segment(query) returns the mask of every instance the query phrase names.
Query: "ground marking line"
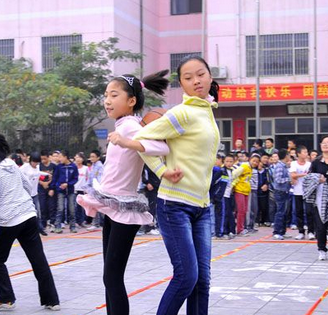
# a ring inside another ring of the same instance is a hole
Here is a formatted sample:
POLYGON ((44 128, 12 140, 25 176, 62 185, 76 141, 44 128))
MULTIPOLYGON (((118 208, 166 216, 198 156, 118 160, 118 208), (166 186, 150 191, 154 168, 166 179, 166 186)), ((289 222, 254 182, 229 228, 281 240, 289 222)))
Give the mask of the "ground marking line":
MULTIPOLYGON (((148 290, 152 288, 162 284, 172 279, 173 276, 169 276, 162 279, 156 282, 142 288, 136 290, 128 294, 128 297, 132 297, 138 294, 148 290)), ((216 261, 223 258, 242 250, 252 245, 256 244, 256 240, 252 241, 251 241, 247 244, 234 249, 224 254, 215 257, 211 259, 211 262, 216 261)), ((96 309, 101 309, 105 307, 106 307, 106 303, 96 307, 96 309)), ((260 240, 262 239, 266 239, 273 236, 270 234, 259 239, 260 240)))
MULTIPOLYGON (((72 258, 67 259, 62 261, 56 262, 49 264, 50 267, 52 267, 68 263, 75 261, 100 255, 103 252, 98 252, 96 253, 88 254, 72 258)), ((26 270, 17 272, 9 275, 10 277, 14 277, 20 275, 32 272, 34 270, 32 269, 28 269, 26 270)), ((148 239, 148 240, 143 241, 133 244, 133 246, 136 246, 154 241, 156 241, 152 239, 148 239)))

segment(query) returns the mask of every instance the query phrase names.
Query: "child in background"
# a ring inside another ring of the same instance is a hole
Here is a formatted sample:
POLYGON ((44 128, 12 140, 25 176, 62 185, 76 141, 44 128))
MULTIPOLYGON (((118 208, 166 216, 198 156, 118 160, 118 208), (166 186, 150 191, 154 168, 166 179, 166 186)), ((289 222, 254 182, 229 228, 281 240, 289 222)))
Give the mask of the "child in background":
POLYGON ((22 172, 30 183, 30 184, 32 188, 31 192, 31 196, 33 200, 33 202, 37 211, 39 233, 44 236, 48 236, 44 229, 45 228, 42 223, 41 213, 40 206, 38 191, 38 187, 40 175, 40 170, 39 165, 41 161, 41 158, 40 153, 36 152, 32 152, 30 155, 30 159, 28 163, 26 163, 20 167, 21 172, 22 172))
POLYGON ((256 168, 260 162, 260 158, 258 154, 253 154, 248 162, 243 163, 232 172, 232 180, 233 178, 232 186, 234 187, 235 207, 237 215, 237 236, 249 236, 247 229, 245 229, 245 224, 246 216, 248 205, 248 199, 251 192, 251 187, 250 182, 252 174, 252 168, 256 168))
MULTIPOLYGON (((250 182, 251 188, 250 198, 248 200, 248 208, 246 216, 246 228, 249 234, 250 233, 254 233, 258 231, 258 230, 254 228, 256 217, 257 219, 258 209, 258 180, 259 182, 258 175, 258 171, 257 167, 252 167, 252 174, 250 182)), ((259 162, 260 162, 261 157, 258 153, 254 153, 253 152, 252 157, 257 157, 259 162)))
MULTIPOLYGON (((83 188, 88 192, 90 188, 91 190, 93 189, 94 181, 95 180, 99 183, 100 183, 104 168, 103 163, 100 161, 101 157, 101 152, 98 150, 93 150, 90 154, 89 158, 92 164, 89 172, 88 173, 87 185, 83 188)), ((101 223, 103 220, 103 215, 99 212, 98 212, 92 221, 91 226, 87 228, 88 231, 92 231, 100 227, 101 223)))
MULTIPOLYGON (((86 186, 87 182, 87 177, 88 167, 84 164, 85 160, 85 156, 83 152, 77 152, 74 158, 76 166, 77 166, 79 175, 77 183, 74 186, 74 192, 76 196, 82 194, 83 196, 84 192, 84 187, 86 186)), ((86 218, 85 211, 79 204, 75 203, 75 207, 76 221, 79 227, 85 228, 85 220, 86 218)))
POLYGON ((232 154, 228 154, 224 159, 224 165, 222 168, 223 177, 221 181, 225 184, 221 187, 225 186, 222 197, 215 203, 216 217, 216 236, 220 238, 227 239, 232 239, 235 235, 235 219, 233 211, 233 206, 232 183, 232 173, 234 160, 234 156, 232 154))
POLYGON ((211 202, 214 207, 214 219, 211 214, 211 226, 214 222, 214 233, 217 238, 226 238, 228 235, 224 236, 225 216, 224 206, 222 205, 224 201, 223 198, 224 194, 229 178, 224 166, 222 166, 222 155, 217 154, 216 164, 213 169, 212 180, 210 190, 210 196, 211 202))
POLYGON ((69 156, 69 152, 66 150, 62 150, 59 155, 60 164, 56 167, 52 181, 50 185, 49 195, 53 196, 56 189, 57 195, 57 212, 55 226, 55 233, 63 233, 61 225, 64 210, 65 206, 65 199, 67 199, 67 203, 70 216, 70 221, 69 219, 71 233, 77 233, 76 227, 75 206, 75 201, 74 186, 78 180, 79 173, 76 165, 70 161, 69 156))
POLYGON ((262 162, 260 162, 258 168, 258 187, 257 191, 258 201, 258 211, 257 222, 259 225, 264 225, 269 221, 268 216, 269 191, 268 183, 268 171, 267 169, 262 162))

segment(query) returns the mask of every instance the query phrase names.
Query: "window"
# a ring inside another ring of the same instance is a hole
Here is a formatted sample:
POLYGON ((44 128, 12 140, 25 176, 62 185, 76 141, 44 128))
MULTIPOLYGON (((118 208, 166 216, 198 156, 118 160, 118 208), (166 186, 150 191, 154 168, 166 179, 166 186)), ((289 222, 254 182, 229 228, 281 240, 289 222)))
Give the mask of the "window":
POLYGON ((194 13, 198 13, 202 12, 202 0, 171 0, 171 15, 180 15, 194 13))
POLYGON ((298 118, 298 133, 313 133, 313 118, 298 118))
POLYGON ((248 129, 248 137, 256 137, 256 121, 254 120, 248 120, 248 125, 247 123, 248 129))
POLYGON ((320 132, 323 133, 327 133, 328 131, 328 118, 320 118, 320 132))
MULTIPOLYGON (((170 58, 171 68, 171 73, 176 73, 178 66, 183 58, 190 55, 194 55, 201 56, 201 52, 192 52, 188 53, 183 53, 175 54, 171 54, 170 58)), ((171 83, 171 87, 179 87, 179 83, 177 78, 171 83)))
MULTIPOLYGON (((307 33, 301 33, 299 34, 288 34, 266 35, 260 35, 260 76, 299 75, 304 75, 309 73, 309 41, 307 33)), ((246 36, 246 62, 247 66, 246 71, 246 77, 254 77, 256 73, 256 36, 246 36)))
POLYGON ((51 69, 55 66, 54 61, 53 55, 55 51, 58 51, 66 54, 70 54, 70 50, 73 44, 78 43, 82 43, 82 35, 70 35, 68 36, 63 36, 43 37, 42 40, 42 66, 44 71, 50 70, 51 69))
POLYGON ((262 120, 261 123, 261 135, 264 136, 271 136, 272 134, 272 121, 270 120, 262 120))
POLYGON ((0 55, 8 59, 13 59, 14 57, 14 39, 3 39, 5 40, 0 40, 0 55))
POLYGON ((275 119, 275 130, 276 134, 295 133, 295 119, 293 118, 289 119, 275 119))
POLYGON ((232 133, 232 121, 230 120, 218 120, 216 121, 220 132, 221 141, 221 145, 220 146, 219 151, 223 152, 226 154, 227 154, 231 151, 232 133))

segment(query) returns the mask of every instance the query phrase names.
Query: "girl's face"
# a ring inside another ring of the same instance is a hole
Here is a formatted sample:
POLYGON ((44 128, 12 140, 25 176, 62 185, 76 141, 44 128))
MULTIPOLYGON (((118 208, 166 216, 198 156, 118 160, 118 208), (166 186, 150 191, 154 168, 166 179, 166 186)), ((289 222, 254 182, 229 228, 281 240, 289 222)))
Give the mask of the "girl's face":
POLYGON ((187 95, 192 96, 196 96, 203 99, 207 98, 211 86, 212 78, 210 74, 205 65, 201 61, 192 59, 184 64, 181 68, 180 79, 180 83, 182 88, 187 95))
POLYGON ((122 83, 114 80, 109 83, 106 90, 105 94, 105 98, 104 105, 106 111, 109 118, 117 119, 121 117, 133 114, 133 108, 136 103, 136 97, 129 98, 127 93, 122 89, 122 83))
POLYGON ((250 164, 252 168, 257 168, 260 162, 260 159, 258 157, 254 157, 250 159, 250 164))
POLYGON ((83 157, 82 159, 79 155, 75 155, 74 159, 77 165, 78 164, 79 165, 83 163, 83 157))

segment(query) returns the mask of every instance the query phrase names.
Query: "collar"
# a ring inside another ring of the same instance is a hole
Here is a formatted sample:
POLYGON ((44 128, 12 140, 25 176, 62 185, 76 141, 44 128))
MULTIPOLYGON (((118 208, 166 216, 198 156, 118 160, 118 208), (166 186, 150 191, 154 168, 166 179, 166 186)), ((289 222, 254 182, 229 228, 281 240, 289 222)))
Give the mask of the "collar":
POLYGON ((183 94, 183 104, 188 105, 198 106, 203 107, 211 107, 218 108, 218 103, 214 102, 212 97, 209 95, 207 99, 203 99, 195 96, 190 96, 186 94, 183 94))
POLYGON ((135 121, 139 124, 141 120, 141 117, 134 115, 127 115, 129 116, 124 116, 115 121, 115 128, 116 128, 122 124, 126 121, 135 121))

